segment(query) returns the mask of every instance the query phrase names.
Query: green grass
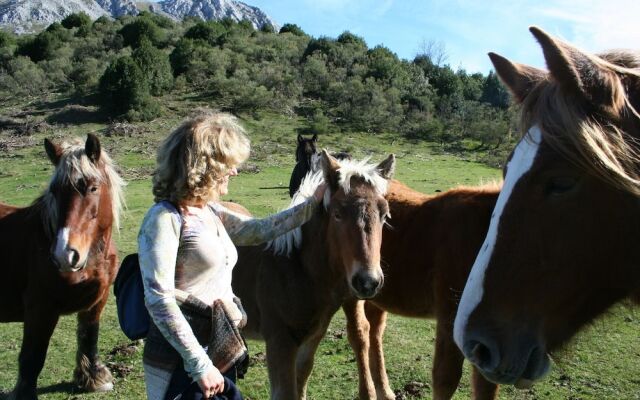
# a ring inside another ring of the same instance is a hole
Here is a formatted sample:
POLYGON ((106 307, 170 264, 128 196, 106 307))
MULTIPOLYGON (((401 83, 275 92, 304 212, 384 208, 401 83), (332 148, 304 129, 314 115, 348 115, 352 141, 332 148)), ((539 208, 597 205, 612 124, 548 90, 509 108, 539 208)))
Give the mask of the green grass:
MULTIPOLYGON (((192 106, 177 107, 176 115, 139 125, 141 132, 128 137, 106 137, 102 135, 105 125, 92 124, 60 128, 36 134, 26 147, 9 151, 0 150, 0 201, 25 206, 43 189, 52 171, 41 144, 45 136, 58 138, 97 132, 103 144, 117 162, 128 182, 126 190, 128 208, 117 240, 121 256, 135 251, 137 229, 142 217, 152 202, 149 174, 153 170, 156 145, 176 125, 192 106)), ((628 306, 618 306, 576 339, 569 350, 557 357, 552 374, 532 389, 523 391, 503 387, 500 399, 640 399, 640 315, 628 306)), ((397 178, 417 189, 429 193, 460 185, 473 185, 500 178, 500 172, 475 162, 445 153, 437 146, 429 143, 409 141, 390 134, 377 135, 332 133, 320 136, 320 144, 331 150, 348 150, 358 157, 371 156, 374 161, 382 160, 390 151, 398 155, 397 178)), ((114 392, 102 394, 74 394, 70 381, 74 364, 75 344, 75 316, 66 316, 61 319, 52 339, 47 360, 39 381, 42 399, 132 399, 145 397, 141 362, 141 346, 131 345, 119 330, 112 297, 102 318, 100 349, 103 360, 111 365, 117 380, 114 392)), ((258 216, 279 210, 288 204, 288 180, 293 164, 296 129, 302 125, 300 120, 263 114, 259 119, 244 119, 254 145, 249 163, 257 172, 243 172, 231 182, 229 199, 240 202, 258 216)), ((433 353, 435 322, 390 316, 385 337, 387 364, 392 387, 406 398, 432 398, 430 371, 433 353), (411 395, 403 389, 412 382, 418 382, 419 393, 411 395)), ((309 387, 309 399, 355 399, 357 395, 357 372, 354 357, 346 338, 344 317, 340 311, 333 320, 327 336, 320 345, 309 387)), ((2 324, 0 331, 0 390, 8 391, 13 387, 17 374, 17 360, 22 335, 21 324, 2 324)), ((246 397, 255 400, 268 398, 268 383, 262 342, 250 341, 253 362, 248 377, 239 384, 246 397)), ((470 398, 468 365, 455 399, 470 398)), ((0 134, 0 140, 8 137, 0 134)))

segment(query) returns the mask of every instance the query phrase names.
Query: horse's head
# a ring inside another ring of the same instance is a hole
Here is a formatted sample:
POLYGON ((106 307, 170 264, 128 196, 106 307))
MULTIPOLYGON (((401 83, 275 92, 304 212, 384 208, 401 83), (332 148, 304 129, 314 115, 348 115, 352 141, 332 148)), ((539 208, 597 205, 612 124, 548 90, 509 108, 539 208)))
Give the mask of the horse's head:
POLYGON ((522 125, 526 133, 513 152, 504 171, 505 181, 492 216, 488 234, 473 266, 460 302, 454 328, 454 339, 466 356, 487 378, 498 383, 527 385, 542 377, 550 369, 547 353, 562 345, 582 327, 615 302, 629 295, 640 287, 639 259, 637 249, 640 182, 638 140, 640 136, 640 60, 635 54, 618 52, 598 56, 587 54, 550 36, 535 27, 530 30, 542 46, 549 72, 514 63, 494 54, 489 54, 499 76, 522 106, 522 125))
POLYGON ((113 168, 110 158, 101 148, 100 142, 96 136, 89 134, 84 144, 76 142, 57 145, 45 138, 45 150, 56 169, 48 188, 43 198, 45 207, 43 215, 47 229, 51 236, 52 246, 52 259, 62 272, 70 272, 77 271, 85 267, 89 253, 93 250, 102 250, 108 245, 113 223, 117 228, 121 204, 121 191, 122 181, 113 168))
MULTIPOLYGON (((309 172, 302 181, 298 190, 293 196, 291 207, 304 201, 313 195, 314 191, 321 183, 326 182, 328 186, 317 221, 324 229, 320 229, 318 225, 308 228, 314 232, 322 232, 321 236, 308 241, 310 246, 318 245, 322 252, 326 252, 330 263, 341 275, 346 277, 348 285, 356 296, 366 298, 374 296, 383 283, 383 274, 380 264, 380 251, 383 225, 389 214, 389 207, 385 196, 388 180, 392 177, 395 166, 395 157, 391 155, 378 165, 370 164, 365 161, 338 160, 323 150, 319 155, 318 170, 309 172)), ((302 229, 298 228, 273 240, 267 247, 272 248, 275 254, 290 255, 295 248, 300 248, 303 244, 302 229)))
POLYGON ((306 164, 309 169, 312 165, 312 159, 313 155, 317 153, 317 136, 318 135, 314 134, 311 139, 305 138, 301 135, 298 135, 297 139, 296 158, 296 162, 302 162, 306 164))
POLYGON ((325 180, 328 184, 324 204, 328 214, 327 237, 331 261, 334 265, 344 269, 348 283, 353 293, 360 298, 369 298, 374 296, 382 285, 384 279, 380 263, 380 251, 383 226, 389 214, 389 207, 385 196, 388 180, 392 177, 395 166, 395 156, 391 155, 377 166, 348 160, 339 161, 324 151, 321 154, 321 164, 325 180))

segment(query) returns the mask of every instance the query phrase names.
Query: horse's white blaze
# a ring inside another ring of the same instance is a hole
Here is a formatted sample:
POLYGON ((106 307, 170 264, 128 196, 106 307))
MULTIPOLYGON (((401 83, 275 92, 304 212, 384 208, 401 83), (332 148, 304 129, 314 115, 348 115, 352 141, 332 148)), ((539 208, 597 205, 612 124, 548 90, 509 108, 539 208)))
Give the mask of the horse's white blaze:
POLYGON ((485 273, 492 256, 498 233, 499 224, 502 214, 516 184, 530 169, 537 154, 541 138, 541 133, 538 126, 533 126, 516 147, 512 158, 507 166, 507 172, 503 186, 498 198, 492 215, 488 232, 484 242, 477 256, 467 281, 459 304, 454 326, 454 339, 459 348, 463 351, 464 333, 469 317, 482 299, 485 273))
POLYGON ((60 265, 71 265, 71 262, 69 260, 69 252, 67 251, 68 247, 69 239, 69 235, 70 229, 66 227, 59 229, 56 240, 56 244, 54 252, 54 256, 60 265))

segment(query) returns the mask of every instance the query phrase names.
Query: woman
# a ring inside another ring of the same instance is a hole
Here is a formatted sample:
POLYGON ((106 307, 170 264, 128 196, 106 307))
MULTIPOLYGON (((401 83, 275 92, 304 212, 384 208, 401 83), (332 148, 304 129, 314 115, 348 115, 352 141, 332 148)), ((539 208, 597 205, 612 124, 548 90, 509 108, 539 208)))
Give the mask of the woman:
MULTIPOLYGON (((212 363, 184 316, 176 301, 176 289, 182 290, 208 305, 221 299, 231 319, 238 326, 244 313, 236 302, 231 286, 232 270, 237 260, 236 245, 254 245, 270 240, 308 221, 325 193, 323 184, 310 200, 293 208, 263 219, 254 219, 232 212, 217 202, 220 196, 227 194, 229 178, 238 174, 236 167, 249 156, 249 141, 235 117, 224 113, 210 113, 186 121, 165 139, 158 151, 157 166, 153 179, 153 191, 156 204, 149 209, 142 224, 138 238, 139 254, 145 294, 145 301, 153 322, 146 342, 143 360, 148 399, 164 399, 169 392, 176 394, 175 382, 182 369, 198 384, 205 398, 210 398, 223 390, 224 382, 222 374, 212 363)), ((229 376, 234 380, 233 368, 229 376)))

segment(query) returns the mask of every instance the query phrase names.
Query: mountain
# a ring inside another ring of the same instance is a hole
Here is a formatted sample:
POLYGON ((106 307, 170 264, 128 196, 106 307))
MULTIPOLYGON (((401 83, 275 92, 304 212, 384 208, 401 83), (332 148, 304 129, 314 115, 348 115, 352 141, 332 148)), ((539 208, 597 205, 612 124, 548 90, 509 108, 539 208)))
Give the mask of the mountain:
POLYGON ((149 9, 154 12, 160 12, 170 16, 178 20, 182 19, 186 16, 198 17, 204 20, 217 20, 228 17, 236 21, 240 21, 244 19, 248 20, 253 24, 254 28, 259 29, 264 25, 271 25, 277 30, 279 27, 268 15, 258 8, 246 4, 238 1, 230 0, 163 0, 156 4, 151 4, 149 9))
POLYGON ((116 18, 125 15, 137 15, 139 12, 138 8, 136 4, 133 0, 95 0, 98 5, 109 13, 112 17, 116 18))
POLYGON ((7 1, 0 1, 0 27, 7 28, 17 33, 34 32, 56 21, 60 21, 66 16, 72 13, 83 12, 89 15, 92 19, 96 19, 101 16, 109 15, 96 1, 74 0, 11 0, 7 1))
MULTIPOLYGON (((94 19, 104 15, 116 18, 126 14, 137 15, 140 11, 134 0, 0 0, 0 28, 8 29, 18 33, 25 33, 37 31, 56 21, 60 21, 71 13, 84 12, 94 19)), ((249 20, 257 30, 266 24, 272 26, 277 30, 278 26, 269 16, 258 8, 233 0, 164 0, 158 3, 146 3, 140 7, 181 21, 186 16, 198 17, 206 20, 217 19, 228 17, 236 21, 249 20)))

